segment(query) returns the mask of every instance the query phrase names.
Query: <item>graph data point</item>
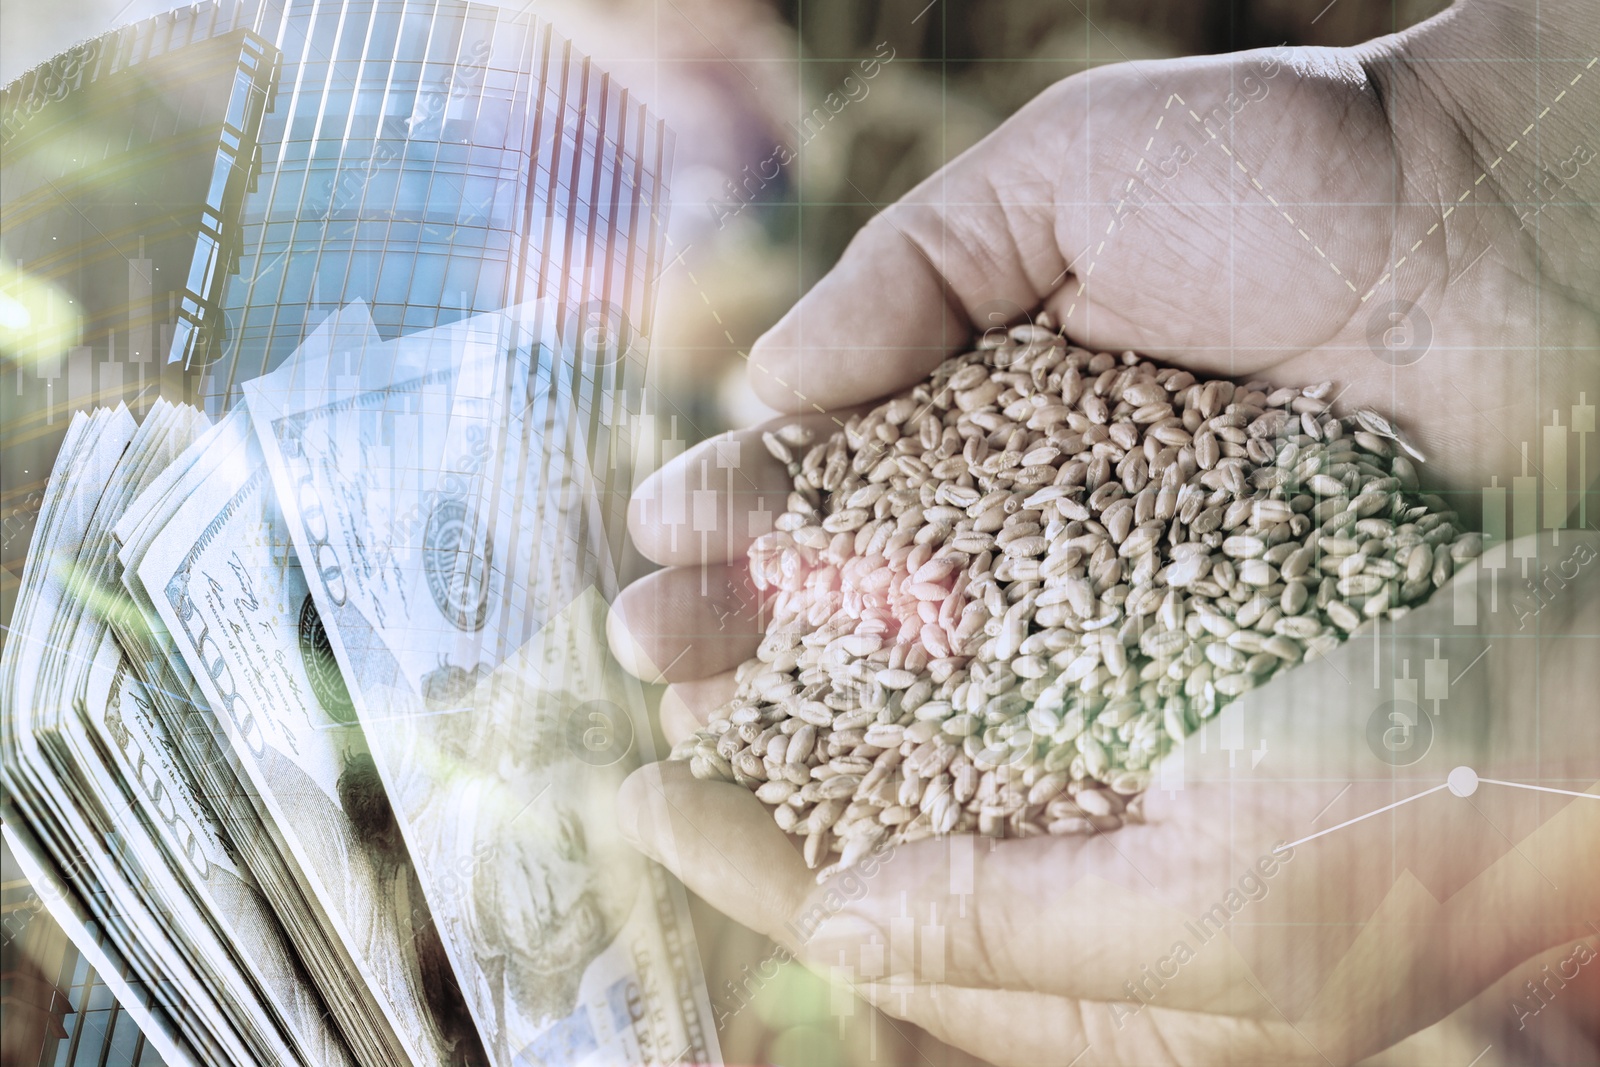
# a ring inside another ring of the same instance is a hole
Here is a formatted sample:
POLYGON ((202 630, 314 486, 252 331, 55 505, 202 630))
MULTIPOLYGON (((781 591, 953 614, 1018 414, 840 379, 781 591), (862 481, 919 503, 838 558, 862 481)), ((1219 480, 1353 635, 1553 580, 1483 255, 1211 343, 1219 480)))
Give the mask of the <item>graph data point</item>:
POLYGON ((1478 789, 1479 777, 1471 767, 1460 766, 1453 769, 1448 775, 1447 782, 1450 791, 1456 796, 1465 798, 1472 795, 1478 789))

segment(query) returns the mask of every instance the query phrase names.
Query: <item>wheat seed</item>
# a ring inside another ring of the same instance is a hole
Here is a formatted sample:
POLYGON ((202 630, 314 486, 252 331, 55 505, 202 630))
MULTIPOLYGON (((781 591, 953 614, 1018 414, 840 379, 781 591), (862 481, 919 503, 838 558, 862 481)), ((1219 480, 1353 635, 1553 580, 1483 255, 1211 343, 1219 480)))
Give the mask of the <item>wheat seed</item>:
POLYGON ((963 832, 1016 837, 1107 832, 1143 819, 1141 797, 1157 760, 1226 705, 1291 665, 1325 656, 1351 635, 1410 610, 1483 549, 1438 497, 1420 493, 1415 451, 1387 418, 1367 409, 1342 418, 1329 411, 1330 382, 1304 389, 1198 378, 1133 355, 1087 352, 1034 323, 942 363, 928 379, 819 440, 795 423, 761 435, 765 448, 794 478, 786 510, 749 551, 754 581, 775 595, 758 654, 736 671, 737 693, 698 734, 673 749, 697 777, 737 782, 753 790, 783 830, 804 837, 804 860, 824 877, 852 865, 881 843, 963 832))

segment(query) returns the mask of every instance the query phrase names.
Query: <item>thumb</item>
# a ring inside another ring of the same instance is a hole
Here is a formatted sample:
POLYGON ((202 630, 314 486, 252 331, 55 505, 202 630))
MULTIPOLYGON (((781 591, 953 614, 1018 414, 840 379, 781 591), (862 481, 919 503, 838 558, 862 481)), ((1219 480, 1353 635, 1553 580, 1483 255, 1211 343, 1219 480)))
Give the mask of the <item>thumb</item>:
POLYGON ((878 215, 859 232, 836 265, 753 347, 751 385, 764 402, 786 412, 824 411, 878 397, 915 382, 970 339, 974 331, 1019 321, 1066 277, 1066 261, 1056 241, 1055 177, 1066 154, 1057 105, 1046 107, 1048 93, 878 215))

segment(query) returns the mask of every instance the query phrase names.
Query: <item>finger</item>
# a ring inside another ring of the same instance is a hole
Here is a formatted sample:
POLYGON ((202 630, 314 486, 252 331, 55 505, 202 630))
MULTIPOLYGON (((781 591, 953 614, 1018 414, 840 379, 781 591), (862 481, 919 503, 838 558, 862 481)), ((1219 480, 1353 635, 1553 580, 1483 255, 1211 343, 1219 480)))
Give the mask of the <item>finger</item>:
POLYGON ((1182 1011, 1138 1001, 1096 1001, 1071 999, 1033 992, 978 990, 943 984, 903 986, 874 983, 857 986, 857 992, 884 1013, 915 1024, 946 1043, 979 1054, 999 1065, 1069 1064, 1073 1067, 1125 1067, 1152 1064, 1326 1064, 1325 1056, 1287 1022, 1182 1011))
POLYGON ((733 696, 737 687, 734 671, 726 671, 709 677, 679 682, 668 687, 662 698, 659 712, 663 730, 670 745, 674 744, 696 732, 704 726, 715 709, 727 703, 733 696))
MULTIPOLYGON (((915 976, 914 947, 890 935, 896 920, 906 914, 943 916, 947 979, 971 987, 1031 989, 1106 1000, 1125 995, 1125 981, 1150 981, 1141 970, 1170 964, 1175 940, 1195 937, 1184 929, 1187 916, 1129 892, 1129 871, 1108 837, 1009 841, 992 851, 980 840, 968 855, 972 887, 965 899, 956 898, 949 840, 882 848, 820 887, 766 807, 742 787, 697 781, 681 761, 663 767, 650 798, 653 816, 670 811, 672 821, 635 815, 636 841, 714 906, 819 964, 833 963, 841 952, 853 957, 865 944, 887 945, 886 974, 915 976)), ((1225 939, 1208 932, 1215 943, 1184 963, 1181 983, 1156 978, 1173 1006, 1261 1013, 1265 1008, 1240 977, 1238 956, 1225 939)), ((1141 826, 1152 854, 1182 855, 1184 832, 1141 826)), ((645 782, 638 782, 630 795, 635 803, 646 800, 645 782)))
POLYGON ((648 683, 675 682, 708 677, 732 669, 755 653, 764 625, 765 593, 754 586, 744 563, 693 567, 673 567, 652 573, 626 587, 618 596, 607 619, 607 634, 614 654, 623 667, 648 683))
POLYGON ((694 780, 685 761, 671 761, 643 766, 625 781, 618 798, 619 827, 625 838, 677 876, 687 888, 736 921, 793 947, 794 939, 782 926, 815 883, 798 850, 752 793, 740 786, 694 780))
MULTIPOLYGON (((845 946, 887 932, 906 906, 914 914, 962 912, 953 885, 975 886, 963 919, 947 923, 951 980, 969 986, 1034 988, 1073 996, 1114 997, 1124 981, 1146 982, 1142 970, 1178 969, 1173 946, 1181 941, 1199 954, 1168 1003, 1201 1010, 1261 1011, 1261 1003, 1216 1004, 1203 999, 1208 989, 1226 988, 1245 963, 1268 997, 1299 1010, 1316 987, 1303 982, 1305 974, 1328 975, 1353 951, 1369 920, 1394 890, 1395 872, 1365 860, 1397 842, 1409 873, 1435 897, 1448 900, 1491 865, 1514 853, 1513 843, 1551 817, 1552 805, 1532 810, 1514 790, 1484 791, 1469 803, 1454 803, 1444 784, 1452 766, 1486 766, 1485 740, 1510 749, 1517 741, 1493 738, 1484 713, 1506 703, 1499 685, 1482 685, 1496 674, 1496 658, 1477 635, 1447 637, 1441 654, 1436 634, 1450 634, 1458 597, 1447 593, 1385 629, 1382 677, 1402 677, 1404 665, 1447 654, 1454 663, 1475 665, 1479 684, 1452 694, 1450 732, 1401 767, 1380 761, 1381 747, 1369 750, 1368 719, 1388 707, 1388 692, 1373 696, 1373 647, 1357 641, 1247 694, 1229 710, 1260 759, 1235 761, 1220 725, 1209 725, 1185 746, 1186 787, 1175 799, 1153 790, 1144 800, 1150 822, 1101 839, 1043 838, 979 847, 960 873, 951 845, 920 844, 899 850, 865 896, 846 907, 819 933, 819 950, 837 929, 845 946), (1307 842, 1283 858, 1269 854, 1275 842, 1307 842), (1473 832, 1485 819, 1512 832, 1473 832), (1320 834, 1349 819, 1362 819, 1330 836, 1320 834), (1105 938, 1116 924, 1128 927, 1126 936, 1105 938), (1207 834, 1204 828, 1225 826, 1228 834, 1207 834)), ((1452 973, 1476 976, 1499 965, 1480 934, 1471 943, 1486 963, 1468 968, 1458 958, 1452 973)))
MULTIPOLYGON (((958 901, 947 894, 952 885, 948 841, 931 841, 881 850, 820 886, 764 805, 741 787, 695 780, 683 761, 662 765, 653 779, 632 779, 625 792, 631 838, 719 910, 784 944, 811 964, 832 965, 842 953, 853 960, 865 944, 887 946, 883 973, 916 978, 914 946, 890 934, 903 915, 940 915, 946 944, 945 978, 972 987, 1031 989, 1101 999, 1125 996, 1124 981, 1146 979, 1139 966, 1169 959, 1174 939, 1185 934, 1181 915, 1143 910, 1127 902, 1128 894, 1103 879, 1081 879, 1084 861, 1074 859, 1064 840, 1010 842, 978 858, 1001 861, 979 864, 970 901, 958 901), (1054 857, 1027 848, 1030 844, 1055 844, 1054 857), (1059 885, 1079 884, 1075 893, 1062 893, 1059 885)), ((1162 997, 1174 1006, 1261 1013, 1264 1009, 1241 978, 1226 938, 1185 966, 1181 984, 1161 980, 1162 997)))
POLYGON ((1001 322, 1018 318, 1061 284, 1068 263, 1056 241, 1057 211, 1052 192, 1067 154, 1059 129, 1038 133, 1051 110, 1036 102, 869 222, 847 248, 840 260, 752 349, 750 382, 760 399, 785 412, 829 409, 883 395, 923 377, 972 335, 973 322, 999 306, 1001 322))
POLYGON ((865 944, 885 944, 884 973, 908 981, 919 974, 914 944, 891 935, 904 915, 939 916, 944 944, 943 979, 969 988, 1034 990, 1073 998, 1112 999, 1129 996, 1129 984, 1158 991, 1164 1004, 1185 1009, 1259 1015, 1272 1010, 1248 984, 1242 960, 1229 939, 1231 914, 1196 927, 1190 911, 1170 904, 1171 886, 1189 883, 1214 885, 1211 856, 1228 852, 1222 841, 1195 847, 1193 827, 1148 825, 1087 837, 1040 837, 994 843, 969 837, 922 841, 881 850, 871 875, 840 875, 838 899, 815 894, 790 924, 802 939, 806 958, 826 963, 865 944))
MULTIPOLYGON (((671 459, 640 484, 629 504, 629 532, 644 556, 661 564, 694 565, 742 559, 756 537, 771 529, 772 521, 786 510, 787 497, 794 483, 785 463, 770 451, 762 436, 796 423, 817 441, 839 428, 849 413, 787 416, 756 427, 720 434, 671 459)), ((807 446, 787 446, 794 461, 802 459, 807 446)))

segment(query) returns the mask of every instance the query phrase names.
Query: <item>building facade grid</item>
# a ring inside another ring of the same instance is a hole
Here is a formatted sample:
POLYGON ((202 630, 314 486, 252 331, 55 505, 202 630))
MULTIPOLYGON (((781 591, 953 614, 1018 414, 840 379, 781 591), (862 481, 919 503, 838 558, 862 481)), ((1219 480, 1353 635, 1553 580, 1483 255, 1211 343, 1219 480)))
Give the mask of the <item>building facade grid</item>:
MULTIPOLYGON (((97 301, 64 362, 57 353, 7 363, 17 398, 8 397, 6 444, 28 443, 7 466, 3 508, 15 542, 25 545, 48 454, 73 409, 127 398, 138 412, 159 394, 221 413, 244 380, 271 369, 340 304, 364 300, 384 337, 434 327, 475 313, 550 296, 575 307, 587 334, 640 337, 649 333, 654 276, 662 259, 665 176, 670 168, 670 139, 637 99, 538 20, 459 0, 220 0, 187 7, 113 32, 34 70, 4 90, 0 118, 7 132, 22 133, 38 109, 124 71, 157 80, 209 47, 230 43, 239 71, 220 129, 185 130, 182 116, 125 116, 121 163, 148 173, 193 136, 192 153, 230 189, 223 211, 202 203, 181 263, 147 248, 149 221, 84 228, 76 240, 15 239, 25 204, 12 194, 41 163, 25 151, 9 151, 5 162, 6 256, 37 278, 56 268, 76 276, 80 308, 97 301), (89 282, 86 265, 102 261, 126 272, 89 282)), ((638 412, 643 388, 642 358, 585 360, 576 343, 559 355, 595 462, 608 472, 632 454, 629 412, 638 412)), ((41 226, 63 228, 79 205, 58 197, 42 209, 41 226)), ((109 163, 84 169, 113 192, 127 179, 109 163)), ((614 485, 607 512, 621 511, 614 485)))

